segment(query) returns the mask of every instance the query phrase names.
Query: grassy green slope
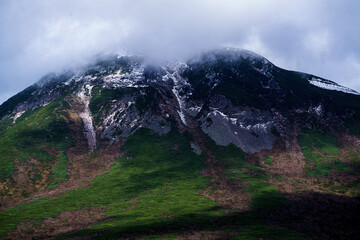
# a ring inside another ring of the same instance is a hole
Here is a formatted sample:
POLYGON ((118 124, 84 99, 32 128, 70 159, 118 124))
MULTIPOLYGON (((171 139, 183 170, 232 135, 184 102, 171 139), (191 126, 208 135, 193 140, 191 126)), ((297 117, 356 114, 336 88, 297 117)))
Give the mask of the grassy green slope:
MULTIPOLYGON (((174 236, 185 233, 191 230, 204 230, 208 231, 227 228, 235 232, 234 238, 249 239, 272 236, 281 239, 300 239, 302 238, 291 232, 267 226, 258 216, 240 215, 233 216, 224 213, 224 209, 215 202, 206 197, 200 195, 201 191, 208 186, 208 179, 200 174, 205 167, 204 156, 198 156, 190 150, 190 137, 173 132, 161 137, 152 134, 146 130, 141 130, 128 139, 122 149, 127 150, 127 155, 117 160, 112 166, 109 171, 94 179, 88 188, 67 191, 64 195, 54 199, 41 199, 15 207, 7 209, 0 213, 0 236, 4 236, 8 232, 15 229, 19 223, 32 221, 35 225, 40 223, 46 217, 55 217, 62 212, 87 207, 94 207, 103 209, 107 215, 105 219, 89 228, 76 233, 75 236, 90 236, 101 239, 105 239, 125 234, 141 234, 156 237, 160 237, 153 232, 174 236), (232 228, 233 224, 241 226, 240 228, 232 228)), ((237 156, 242 159, 243 153, 237 156)))
POLYGON ((253 199, 251 203, 253 209, 264 210, 274 210, 280 208, 286 204, 285 200, 276 187, 271 185, 267 183, 269 176, 264 170, 257 166, 244 162, 244 153, 238 148, 234 145, 230 145, 225 147, 219 146, 212 142, 212 147, 213 151, 217 158, 222 160, 228 167, 228 173, 232 178, 237 180, 243 182, 245 190, 250 193, 253 199))
POLYGON ((41 200, 6 210, 1 213, 1 222, 6 224, 1 227, 3 233, 9 230, 20 222, 57 215, 63 211, 90 205, 100 206, 108 208, 108 215, 113 217, 94 228, 110 226, 118 222, 118 218, 123 218, 122 222, 128 222, 127 227, 135 226, 139 224, 148 224, 161 221, 164 217, 160 216, 161 212, 172 215, 195 214, 199 213, 208 214, 217 214, 216 210, 212 213, 207 211, 217 205, 210 200, 197 194, 196 191, 206 186, 206 179, 198 173, 203 159, 190 152, 189 147, 186 143, 186 138, 176 142, 176 136, 169 136, 165 139, 158 139, 154 136, 140 133, 130 139, 124 147, 134 157, 127 161, 125 157, 120 159, 111 167, 110 172, 98 177, 88 189, 80 189, 67 192, 64 196, 47 201, 41 200), (133 198, 140 198, 138 205, 132 212, 126 210, 130 205, 125 202, 133 198), (180 145, 178 150, 171 150, 175 143, 180 145), (43 202, 37 205, 36 202, 43 202))
MULTIPOLYGON (((7 128, 0 132, 0 179, 3 181, 16 172, 14 167, 15 162, 28 161, 31 157, 41 162, 47 162, 54 159, 45 149, 48 147, 59 145, 63 145, 67 147, 72 144, 69 135, 69 131, 65 121, 55 113, 56 109, 60 107, 58 100, 35 111, 29 110, 28 111, 32 112, 27 118, 23 118, 14 125, 7 128)), ((2 121, 9 121, 8 118, 2 121)))
POLYGON ((308 174, 319 177, 325 177, 330 175, 334 172, 348 172, 352 170, 344 163, 338 160, 339 149, 337 145, 337 141, 336 137, 329 133, 319 133, 311 131, 305 131, 307 132, 299 137, 299 142, 305 157, 306 164, 305 167, 308 172, 308 174))
POLYGON ((335 136, 329 133, 322 133, 311 131, 305 131, 304 135, 299 135, 298 139, 303 153, 305 157, 305 172, 308 178, 316 179, 321 190, 334 194, 345 194, 352 197, 358 197, 359 193, 360 183, 359 178, 360 160, 358 151, 350 148, 342 149, 339 148, 337 140, 335 136))

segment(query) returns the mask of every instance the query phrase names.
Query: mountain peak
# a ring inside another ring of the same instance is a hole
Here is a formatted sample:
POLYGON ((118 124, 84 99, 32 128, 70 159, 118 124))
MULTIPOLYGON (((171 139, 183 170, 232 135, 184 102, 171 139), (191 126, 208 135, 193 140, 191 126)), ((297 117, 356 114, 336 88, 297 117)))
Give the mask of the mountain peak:
POLYGON ((247 60, 254 63, 257 62, 262 61, 265 63, 270 63, 267 59, 260 55, 248 50, 228 47, 223 47, 225 48, 220 48, 207 51, 202 53, 195 57, 190 59, 189 63, 200 62, 213 62, 218 61, 231 62, 247 60))
MULTIPOLYGON (((294 224, 292 231, 308 234, 313 227, 313 221, 298 222, 299 210, 305 220, 313 214, 315 219, 321 218, 321 226, 332 224, 337 228, 340 214, 346 222, 350 216, 359 217, 353 206, 358 206, 359 186, 358 168, 359 148, 360 96, 355 91, 310 74, 288 71, 275 66, 263 57, 252 52, 230 48, 223 48, 204 53, 184 62, 161 64, 149 64, 142 58, 131 56, 115 56, 103 57, 79 70, 46 75, 41 80, 8 100, 0 106, 0 238, 8 234, 15 239, 78 237, 89 232, 100 238, 137 237, 149 236, 158 231, 177 234, 183 231, 201 231, 210 224, 215 238, 229 238, 231 235, 216 234, 225 228, 236 234, 234 222, 242 228, 245 216, 252 224, 259 213, 261 219, 250 229, 259 229, 259 223, 276 223, 275 233, 269 236, 269 225, 263 235, 257 233, 250 238, 278 236, 279 230, 294 224), (330 216, 324 209, 323 202, 341 209, 330 216), (215 222, 220 222, 221 226, 217 230, 215 222), (80 230, 95 224, 94 228, 80 230)), ((327 227, 316 237, 333 239, 333 227, 327 227)), ((341 226, 342 236, 350 232, 341 226)), ((196 232, 196 238, 206 236, 196 232)), ((287 239, 294 235, 283 235, 287 239)), ((360 234, 354 233, 352 239, 360 234)))

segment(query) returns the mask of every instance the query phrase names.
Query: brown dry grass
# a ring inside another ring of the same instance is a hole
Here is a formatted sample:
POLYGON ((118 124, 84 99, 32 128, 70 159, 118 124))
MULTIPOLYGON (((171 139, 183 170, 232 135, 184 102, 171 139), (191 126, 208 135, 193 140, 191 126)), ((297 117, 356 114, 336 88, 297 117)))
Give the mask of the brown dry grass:
MULTIPOLYGON (((304 157, 295 136, 293 140, 286 139, 289 143, 287 148, 282 144, 278 142, 271 151, 263 151, 255 156, 260 160, 261 167, 271 176, 267 182, 275 186, 284 194, 295 194, 301 192, 306 192, 310 191, 318 193, 326 193, 331 192, 336 195, 353 196, 360 193, 354 193, 353 189, 341 193, 335 192, 329 187, 324 186, 345 186, 358 180, 358 176, 355 174, 336 172, 327 177, 314 177, 305 174, 304 168, 305 164, 304 157), (274 165, 269 165, 264 162, 265 157, 269 155, 271 158, 274 165)), ((351 166, 353 163, 352 156, 360 156, 360 140, 354 136, 344 133, 337 136, 339 144, 340 153, 337 159, 346 163, 351 166)), ((317 152, 323 156, 325 155, 319 152, 317 152)), ((315 147, 314 151, 318 151, 315 147)))
POLYGON ((106 213, 104 209, 89 207, 71 211, 66 211, 61 213, 56 217, 50 217, 46 218, 38 225, 30 222, 26 222, 20 223, 15 231, 10 233, 6 239, 48 239, 75 232, 82 229, 86 228, 98 222, 106 217, 106 213))
POLYGON ((49 175, 52 171, 52 167, 50 163, 42 163, 34 159, 30 159, 29 161, 17 162, 15 166, 17 170, 16 173, 9 178, 4 182, 0 183, 0 192, 1 196, 0 201, 0 209, 1 209, 17 205, 22 202, 20 201, 31 196, 35 193, 42 191, 46 188, 47 184, 46 181, 49 175), (36 173, 40 173, 40 178, 35 181, 32 180, 36 173))
POLYGON ((60 183, 58 187, 54 189, 47 189, 35 196, 36 198, 48 196, 49 197, 55 197, 69 190, 76 188, 84 188, 89 185, 91 180, 100 175, 104 172, 107 171, 117 157, 122 157, 125 153, 120 150, 120 146, 124 143, 122 142, 118 142, 114 144, 107 147, 108 148, 100 149, 93 153, 89 153, 81 155, 77 155, 70 150, 67 154, 69 161, 69 168, 68 173, 70 177, 68 181, 63 183, 60 183))

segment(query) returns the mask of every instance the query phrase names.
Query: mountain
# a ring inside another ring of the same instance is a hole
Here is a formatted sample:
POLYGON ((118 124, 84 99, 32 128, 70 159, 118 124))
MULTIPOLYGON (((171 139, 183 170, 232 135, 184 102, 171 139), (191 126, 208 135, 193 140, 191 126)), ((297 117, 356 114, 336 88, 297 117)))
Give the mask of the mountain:
POLYGON ((360 94, 353 90, 317 76, 281 69, 263 57, 250 51, 226 48, 206 52, 184 62, 160 64, 150 64, 139 56, 106 56, 79 70, 48 74, 33 85, 7 100, 0 107, 0 237, 7 239, 141 239, 155 238, 188 239, 307 239, 354 239, 359 234, 360 154, 360 94))

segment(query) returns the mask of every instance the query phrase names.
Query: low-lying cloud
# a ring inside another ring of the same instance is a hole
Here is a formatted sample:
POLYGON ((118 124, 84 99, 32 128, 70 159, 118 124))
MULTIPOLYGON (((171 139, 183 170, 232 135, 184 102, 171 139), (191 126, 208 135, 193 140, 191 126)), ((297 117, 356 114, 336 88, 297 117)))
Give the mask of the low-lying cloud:
POLYGON ((119 0, 46 0, 3 0, 0 4, 0 102, 33 83, 46 73, 85 64, 93 59, 97 53, 122 52, 141 54, 153 60, 169 60, 184 59, 205 50, 223 46, 230 46, 248 49, 263 55, 280 67, 312 73, 332 80, 360 91, 360 29, 358 25, 360 17, 357 12, 360 7, 360 1, 311 0, 255 0, 249 1, 227 0, 183 0, 179 1, 157 0, 119 0))

